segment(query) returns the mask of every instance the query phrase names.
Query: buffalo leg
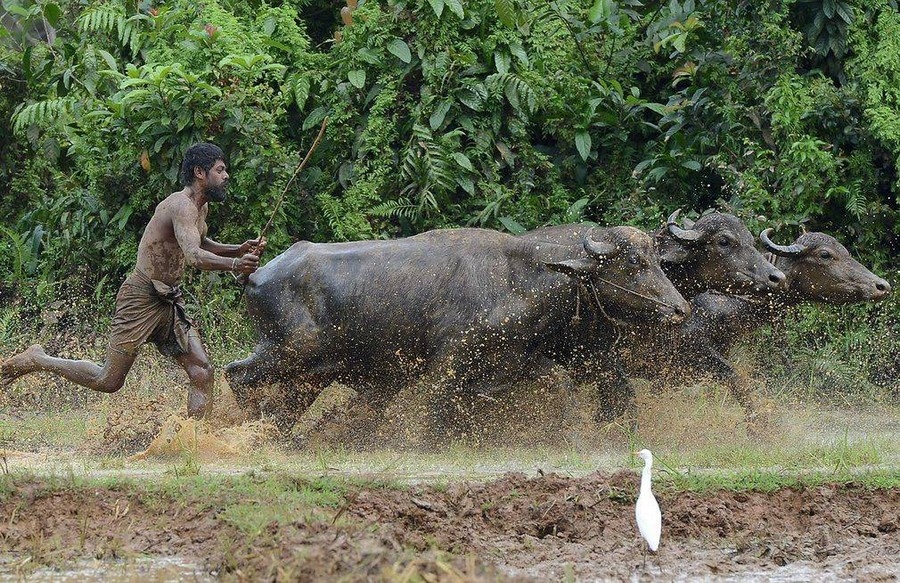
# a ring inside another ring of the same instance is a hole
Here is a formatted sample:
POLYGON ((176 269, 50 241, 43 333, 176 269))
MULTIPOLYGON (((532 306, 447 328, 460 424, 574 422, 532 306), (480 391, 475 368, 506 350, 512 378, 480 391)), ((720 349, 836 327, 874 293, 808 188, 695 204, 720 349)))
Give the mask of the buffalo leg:
POLYGON ((246 358, 229 363, 225 368, 225 376, 239 406, 254 416, 259 416, 259 403, 252 391, 271 378, 278 369, 280 360, 273 345, 269 343, 260 343, 255 348, 253 354, 246 358))
POLYGON ((636 410, 634 389, 619 359, 615 354, 611 354, 607 364, 608 368, 597 374, 594 379, 596 384, 598 401, 598 407, 595 413, 595 421, 600 424, 609 423, 625 415, 631 420, 632 428, 636 430, 636 410))
POLYGON ((751 406, 749 397, 746 388, 741 382, 738 374, 730 362, 720 353, 707 343, 698 346, 698 360, 697 365, 700 370, 709 372, 717 380, 726 384, 731 394, 742 407, 749 412, 751 406))

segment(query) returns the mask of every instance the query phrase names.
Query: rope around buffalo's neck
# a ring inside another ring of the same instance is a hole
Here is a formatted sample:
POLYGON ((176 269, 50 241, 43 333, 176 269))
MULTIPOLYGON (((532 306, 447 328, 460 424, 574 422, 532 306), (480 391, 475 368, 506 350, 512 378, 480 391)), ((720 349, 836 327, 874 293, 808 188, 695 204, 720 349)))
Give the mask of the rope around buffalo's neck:
MULTIPOLYGON (((618 290, 665 307, 675 310, 676 306, 660 300, 645 295, 630 289, 624 287, 602 278, 596 276, 596 279, 618 290)), ((599 305, 599 299, 594 289, 595 298, 599 305)), ((592 289, 595 287, 592 279, 591 284, 592 289)))

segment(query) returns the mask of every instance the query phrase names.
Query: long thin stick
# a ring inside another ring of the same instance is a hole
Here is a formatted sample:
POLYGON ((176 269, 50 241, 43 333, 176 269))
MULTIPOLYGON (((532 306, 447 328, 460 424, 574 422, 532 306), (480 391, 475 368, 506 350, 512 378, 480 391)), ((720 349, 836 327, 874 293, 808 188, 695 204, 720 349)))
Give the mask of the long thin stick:
POLYGON ((318 134, 303 160, 289 180, 279 198, 271 216, 266 224, 261 231, 258 239, 262 239, 270 227, 274 220, 289 188, 294 180, 305 166, 320 142, 324 134, 329 118, 326 116, 323 120, 318 134))
MULTIPOLYGON (((319 132, 303 160, 298 166, 284 188, 269 219, 260 232, 258 240, 261 241, 272 224, 276 216, 293 181, 303 169, 320 142, 324 134, 329 119, 326 115, 322 122, 319 132)), ((250 277, 245 274, 236 275, 232 273, 235 280, 242 283, 241 295, 243 295, 250 277)))

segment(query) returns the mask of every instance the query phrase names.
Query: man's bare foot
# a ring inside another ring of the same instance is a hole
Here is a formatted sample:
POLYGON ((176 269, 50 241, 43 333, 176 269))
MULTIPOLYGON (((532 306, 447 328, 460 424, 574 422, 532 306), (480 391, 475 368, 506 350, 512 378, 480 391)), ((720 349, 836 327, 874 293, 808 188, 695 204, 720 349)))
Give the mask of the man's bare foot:
POLYGON ((47 355, 42 346, 35 344, 24 351, 8 359, 0 364, 0 387, 8 387, 14 381, 20 377, 40 369, 36 358, 47 355))

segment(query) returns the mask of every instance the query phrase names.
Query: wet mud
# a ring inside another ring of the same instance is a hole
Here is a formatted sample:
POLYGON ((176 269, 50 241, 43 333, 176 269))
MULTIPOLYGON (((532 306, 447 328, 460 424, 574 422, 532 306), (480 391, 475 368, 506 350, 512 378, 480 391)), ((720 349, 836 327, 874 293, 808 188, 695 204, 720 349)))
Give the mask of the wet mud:
POLYGON ((222 509, 226 501, 214 493, 202 498, 182 498, 163 491, 131 486, 81 488, 20 479, 8 487, 0 504, 0 545, 6 573, 28 574, 28 565, 61 569, 75 561, 88 558, 112 561, 173 557, 197 566, 197 575, 236 580, 411 580, 445 581, 748 580, 770 581, 799 579, 895 581, 900 571, 900 495, 898 491, 828 485, 771 492, 658 492, 663 514, 663 534, 660 552, 643 561, 632 517, 639 476, 631 470, 573 478, 551 474, 531 478, 513 473, 492 481, 390 488, 372 484, 348 485, 337 504, 319 507, 303 515, 273 521, 251 537, 234 526, 222 509))
POLYGON ((482 399, 472 411, 462 448, 426 457, 418 451, 430 412, 427 392, 404 390, 380 418, 356 402, 353 390, 332 385, 306 411, 279 410, 278 403, 261 419, 245 419, 222 381, 213 415, 203 423, 184 418, 184 379, 149 360, 119 395, 99 396, 67 387, 38 407, 34 397, 48 390, 42 377, 22 381, 0 398, 0 557, 0 581, 89 576, 110 580, 149 580, 145 574, 159 566, 159 578, 304 581, 604 581, 608 580, 741 581, 897 581, 900 576, 900 491, 840 485, 780 489, 768 492, 680 492, 662 479, 657 495, 664 513, 661 552, 644 560, 632 513, 639 477, 635 470, 616 471, 636 442, 673 457, 700 450, 706 460, 727 456, 726 468, 740 466, 740 455, 763 449, 816 452, 820 443, 854 457, 818 458, 789 467, 788 474, 835 465, 896 467, 897 416, 841 410, 829 417, 817 410, 778 402, 764 442, 750 436, 741 409, 723 388, 701 383, 653 392, 637 382, 636 431, 626 423, 596 424, 592 415, 597 398, 590 386, 571 394, 541 382, 482 399), (234 505, 257 503, 255 493, 212 488, 202 495, 155 483, 159 475, 201 481, 216 472, 210 483, 255 473, 280 472, 300 488, 315 488, 308 476, 325 475, 341 484, 337 501, 277 515, 251 533, 234 518, 234 505), (391 486, 367 477, 391 465, 399 458, 391 486), (548 460, 563 451, 568 461, 557 466, 548 460), (81 483, 76 472, 88 473, 92 480, 81 483))

